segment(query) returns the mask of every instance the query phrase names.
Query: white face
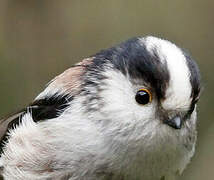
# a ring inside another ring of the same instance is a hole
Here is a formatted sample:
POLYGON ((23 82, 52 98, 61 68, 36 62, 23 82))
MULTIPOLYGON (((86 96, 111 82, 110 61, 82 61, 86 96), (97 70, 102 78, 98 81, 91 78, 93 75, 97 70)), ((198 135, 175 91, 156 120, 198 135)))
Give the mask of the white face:
MULTIPOLYGON (((167 96, 165 100, 160 104, 157 99, 155 93, 151 91, 152 99, 148 104, 142 105, 137 102, 135 98, 136 94, 139 89, 151 89, 145 85, 133 85, 128 78, 118 71, 109 70, 104 74, 108 77, 105 81, 104 89, 99 93, 105 105, 100 108, 100 112, 102 117, 102 131, 111 143, 116 142, 118 148, 124 145, 124 143, 133 148, 129 151, 133 153, 144 152, 140 153, 143 160, 148 154, 145 152, 149 151, 149 153, 154 152, 151 156, 155 157, 155 156, 159 157, 161 150, 161 154, 162 161, 170 164, 167 159, 168 156, 173 157, 169 160, 173 166, 175 161, 181 162, 181 164, 177 163, 182 172, 188 161, 193 154, 196 137, 196 111, 194 110, 190 118, 185 121, 181 129, 175 129, 164 123, 161 116, 160 105, 162 109, 166 107, 165 104, 167 102, 169 109, 164 109, 170 116, 174 116, 178 113, 186 113, 189 109, 183 103, 179 104, 174 102, 168 103, 173 95, 167 96), (187 148, 190 153, 187 159, 184 155, 187 148)), ((185 100, 185 104, 191 104, 191 98, 189 97, 185 100)), ((178 97, 179 95, 174 97, 178 97)))
MULTIPOLYGON (((139 89, 148 89, 148 87, 141 85, 143 86, 134 85, 130 82, 128 78, 124 76, 121 72, 117 71, 109 70, 104 74, 108 77, 105 81, 106 85, 103 91, 101 91, 101 97, 102 97, 105 104, 101 110, 101 112, 105 114, 108 120, 112 120, 112 124, 118 125, 118 128, 125 126, 135 126, 137 123, 139 126, 143 126, 149 123, 150 123, 156 119, 156 110, 157 102, 155 98, 156 97, 153 97, 151 102, 145 105, 138 104, 135 99, 136 94, 139 89)), ((157 120, 156 123, 160 123, 157 120)))
MULTIPOLYGON (((167 127, 163 122, 163 117, 160 117, 163 113, 170 118, 177 115, 177 114, 181 115, 187 113, 191 105, 192 99, 191 95, 192 89, 190 82, 190 74, 185 57, 180 49, 173 44, 168 41, 163 40, 153 37, 142 38, 142 41, 146 47, 149 52, 152 53, 154 48, 157 50, 157 54, 161 62, 166 65, 169 72, 169 81, 168 86, 165 93, 165 98, 160 101, 159 102, 154 91, 148 85, 141 80, 141 81, 132 82, 135 81, 129 77, 124 75, 120 71, 111 69, 112 68, 106 69, 104 76, 109 77, 105 80, 104 91, 100 91, 100 95, 103 99, 105 106, 101 110, 102 114, 106 114, 105 115, 109 122, 111 121, 120 128, 122 128, 118 126, 136 125, 145 129, 145 126, 154 126, 167 127), (135 97, 138 90, 146 89, 150 92, 152 97, 152 101, 147 104, 143 105, 136 102, 135 97)), ((155 127, 151 128, 147 128, 154 130, 155 127)))
POLYGON ((169 86, 166 91, 166 100, 162 102, 162 105, 164 109, 169 110, 174 110, 179 109, 184 110, 188 109, 191 103, 191 99, 190 99, 192 88, 191 89, 190 78, 190 72, 187 65, 186 59, 181 50, 173 44, 171 42, 154 37, 147 37, 145 41, 146 41, 146 46, 148 51, 153 52, 152 49, 156 48, 159 58, 163 63, 166 62, 170 77, 169 86))

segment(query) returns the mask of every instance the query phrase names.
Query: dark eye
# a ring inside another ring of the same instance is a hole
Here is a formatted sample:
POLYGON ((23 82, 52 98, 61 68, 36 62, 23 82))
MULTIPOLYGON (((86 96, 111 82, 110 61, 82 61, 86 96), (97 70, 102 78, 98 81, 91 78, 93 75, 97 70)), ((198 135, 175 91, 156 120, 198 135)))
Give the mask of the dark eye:
POLYGON ((150 101, 151 103, 152 97, 150 91, 146 89, 139 89, 141 90, 137 91, 135 98, 137 103, 144 105, 149 103, 150 101))

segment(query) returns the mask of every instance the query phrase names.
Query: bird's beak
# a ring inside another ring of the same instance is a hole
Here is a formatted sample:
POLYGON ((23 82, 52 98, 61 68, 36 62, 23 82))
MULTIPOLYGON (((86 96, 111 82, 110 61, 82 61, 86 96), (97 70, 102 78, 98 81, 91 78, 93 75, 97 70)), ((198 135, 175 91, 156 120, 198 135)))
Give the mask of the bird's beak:
POLYGON ((182 125, 182 120, 180 116, 176 116, 170 119, 165 120, 164 123, 175 129, 181 129, 182 125))

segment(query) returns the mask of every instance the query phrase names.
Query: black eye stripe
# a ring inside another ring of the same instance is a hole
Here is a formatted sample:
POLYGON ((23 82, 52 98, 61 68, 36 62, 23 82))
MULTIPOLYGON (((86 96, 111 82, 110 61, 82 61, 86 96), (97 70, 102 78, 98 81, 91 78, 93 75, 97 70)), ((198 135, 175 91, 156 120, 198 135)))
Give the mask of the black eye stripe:
POLYGON ((133 38, 131 39, 111 48, 103 50, 96 54, 92 64, 90 66, 90 71, 94 72, 95 78, 100 77, 106 64, 111 64, 113 68, 118 70, 122 72, 125 76, 129 76, 132 80, 142 80, 151 86, 154 90, 158 100, 164 99, 166 90, 168 86, 170 77, 169 71, 167 65, 161 61, 158 52, 158 48, 152 48, 152 52, 148 51, 146 45, 146 41, 138 38, 133 38))

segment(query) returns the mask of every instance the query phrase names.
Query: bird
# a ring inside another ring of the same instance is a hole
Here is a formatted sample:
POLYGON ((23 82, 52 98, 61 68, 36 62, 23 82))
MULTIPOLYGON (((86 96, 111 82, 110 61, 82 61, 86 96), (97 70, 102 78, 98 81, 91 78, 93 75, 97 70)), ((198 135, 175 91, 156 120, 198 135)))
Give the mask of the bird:
POLYGON ((194 154, 197 137, 197 103, 199 99, 201 90, 201 79, 198 66, 188 51, 167 40, 153 36, 139 36, 127 40, 110 48, 102 50, 74 65, 50 81, 41 93, 24 109, 0 121, 0 164, 2 177, 7 180, 172 180, 179 178, 194 154))

